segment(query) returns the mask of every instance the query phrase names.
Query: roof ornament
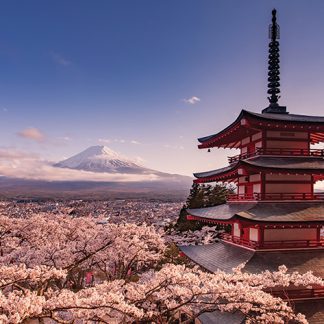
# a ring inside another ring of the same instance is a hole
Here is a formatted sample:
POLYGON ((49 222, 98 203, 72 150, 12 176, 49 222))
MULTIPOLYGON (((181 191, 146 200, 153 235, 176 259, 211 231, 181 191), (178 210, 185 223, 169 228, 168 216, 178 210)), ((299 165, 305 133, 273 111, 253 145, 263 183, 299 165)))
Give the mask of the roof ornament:
POLYGON ((276 9, 272 9, 272 24, 269 25, 269 36, 270 40, 269 47, 268 73, 268 89, 267 93, 270 95, 268 98, 270 104, 268 108, 263 109, 262 113, 286 113, 286 107, 282 106, 279 106, 278 101, 280 97, 279 92, 280 94, 280 77, 279 62, 280 64, 279 55, 279 43, 278 39, 280 38, 280 28, 277 23, 276 14, 276 9))

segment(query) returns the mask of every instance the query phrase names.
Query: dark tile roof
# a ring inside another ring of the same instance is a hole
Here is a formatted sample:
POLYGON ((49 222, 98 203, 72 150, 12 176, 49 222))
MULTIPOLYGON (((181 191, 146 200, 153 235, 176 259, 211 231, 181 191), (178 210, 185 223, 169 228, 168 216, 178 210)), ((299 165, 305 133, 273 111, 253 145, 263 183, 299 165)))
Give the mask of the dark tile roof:
POLYGON ((233 313, 217 311, 206 313, 201 314, 198 318, 201 323, 204 324, 240 324, 244 322, 245 316, 244 314, 238 311, 237 311, 233 313))
POLYGON ((204 172, 194 173, 195 178, 202 178, 215 176, 232 171, 236 169, 241 165, 253 166, 255 167, 262 168, 281 169, 279 170, 286 169, 284 170, 291 169, 305 171, 311 171, 315 173, 319 171, 324 172, 324 157, 284 157, 262 156, 256 156, 246 160, 242 160, 225 167, 209 171, 204 172))
MULTIPOLYGON (((310 324, 324 324, 324 300, 308 300, 294 303, 292 306, 296 314, 297 313, 301 313, 305 315, 309 323, 310 324)), ((238 311, 233 313, 229 313, 217 311, 214 312, 204 313, 198 317, 199 321, 203 324, 240 324, 244 322, 245 318, 244 314, 238 311)))
POLYGON ((247 160, 242 161, 242 163, 254 166, 278 169, 278 168, 283 169, 290 169, 315 170, 320 169, 324 170, 324 158, 320 157, 282 157, 260 156, 256 156, 258 157, 251 158, 247 160))
POLYGON ((296 202, 292 203, 288 202, 275 202, 277 203, 269 202, 248 202, 236 203, 236 202, 224 204, 213 207, 193 209, 187 209, 187 211, 190 215, 213 220, 229 220, 234 217, 240 217, 254 221, 271 222, 284 222, 317 221, 324 221, 324 201, 322 202, 296 202))
POLYGON ((179 246, 180 250, 189 258, 210 272, 214 272, 218 269, 222 270, 226 272, 231 272, 232 268, 236 267, 242 263, 249 261, 251 259, 255 252, 250 250, 245 249, 228 244, 226 243, 220 242, 215 244, 195 246, 179 246))
POLYGON ((219 175, 226 172, 233 170, 237 165, 239 163, 235 163, 235 164, 230 165, 226 167, 213 170, 204 172, 194 173, 193 175, 197 178, 202 178, 212 176, 219 175))
POLYGON ((222 204, 217 206, 204 208, 191 209, 187 209, 187 212, 191 215, 200 217, 205 218, 219 220, 228 220, 235 216, 236 214, 246 210, 248 210, 255 206, 258 203, 252 203, 246 202, 248 203, 234 203, 222 204))
POLYGON ((300 273, 304 273, 311 270, 317 276, 324 278, 324 250, 313 250, 291 251, 287 252, 283 251, 268 252, 260 251, 253 251, 223 242, 219 242, 214 244, 208 245, 179 247, 182 251, 189 258, 202 267, 211 272, 215 272, 218 269, 228 272, 233 268, 246 261, 246 264, 244 270, 251 273, 259 273, 266 270, 274 271, 277 270, 280 265, 286 265, 289 272, 297 271, 300 273))
POLYGON ((215 134, 199 138, 198 139, 199 143, 204 143, 215 137, 215 138, 234 126, 239 120, 246 116, 248 116, 263 120, 276 121, 294 122, 295 123, 320 124, 324 123, 324 117, 320 116, 309 116, 305 115, 287 114, 256 113, 245 110, 242 110, 239 115, 234 122, 221 131, 215 134))
POLYGON ((310 301, 305 301, 296 303, 294 304, 294 308, 296 313, 301 313, 305 315, 307 319, 310 324, 323 324, 324 322, 324 300, 308 300, 310 301))
MULTIPOLYGON (((246 261, 244 271, 252 273, 259 273, 266 270, 276 271, 280 265, 286 265, 289 272, 297 271, 300 273, 305 273, 309 271, 313 271, 314 275, 324 278, 324 251, 293 251, 285 252, 281 251, 271 252, 264 252, 252 251, 223 242, 219 242, 214 244, 201 246, 184 246, 180 248, 190 259, 210 272, 214 272, 219 269, 229 273, 235 267, 246 261)), ((324 324, 324 300, 310 300, 296 303, 294 307, 297 314, 299 312, 305 315, 310 324, 324 324)), ((202 324, 221 324, 226 323, 233 324, 244 322, 244 316, 241 312, 229 313, 223 313, 216 311, 217 312, 205 313, 198 317, 202 324)))
POLYGON ((256 252, 246 265, 245 267, 245 271, 253 273, 258 273, 262 271, 268 270, 273 271, 277 270, 279 266, 283 264, 287 266, 289 272, 297 271, 300 273, 305 273, 310 270, 313 271, 314 275, 324 278, 324 250, 304 250, 302 251, 290 251, 285 252, 281 251, 269 252, 256 252))
POLYGON ((287 114, 283 114, 259 113, 243 110, 244 113, 258 118, 259 119, 275 120, 282 121, 294 122, 309 123, 324 123, 324 116, 311 116, 307 115, 287 114))

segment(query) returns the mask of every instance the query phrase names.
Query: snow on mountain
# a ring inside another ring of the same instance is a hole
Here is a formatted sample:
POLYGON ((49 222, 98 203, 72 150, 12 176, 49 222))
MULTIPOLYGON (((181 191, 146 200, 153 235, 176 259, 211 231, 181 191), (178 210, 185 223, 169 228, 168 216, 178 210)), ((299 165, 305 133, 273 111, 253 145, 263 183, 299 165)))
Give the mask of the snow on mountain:
POLYGON ((71 157, 54 165, 57 167, 66 168, 96 172, 119 173, 145 174, 150 173, 158 173, 157 171, 151 170, 137 164, 133 161, 121 155, 116 152, 105 146, 92 146, 81 152, 71 157))

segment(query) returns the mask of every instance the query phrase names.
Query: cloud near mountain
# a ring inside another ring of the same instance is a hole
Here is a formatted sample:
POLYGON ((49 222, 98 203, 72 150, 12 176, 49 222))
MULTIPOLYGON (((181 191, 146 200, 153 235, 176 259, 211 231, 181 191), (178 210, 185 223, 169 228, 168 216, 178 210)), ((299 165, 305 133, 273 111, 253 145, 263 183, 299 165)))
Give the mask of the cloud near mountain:
POLYGON ((131 174, 100 172, 95 172, 89 171, 55 167, 53 162, 48 161, 41 159, 38 155, 21 151, 11 148, 0 148, 0 175, 6 177, 27 179, 34 180, 57 181, 97 181, 108 182, 112 181, 125 182, 131 182, 152 181, 159 180, 159 176, 155 174, 131 174))

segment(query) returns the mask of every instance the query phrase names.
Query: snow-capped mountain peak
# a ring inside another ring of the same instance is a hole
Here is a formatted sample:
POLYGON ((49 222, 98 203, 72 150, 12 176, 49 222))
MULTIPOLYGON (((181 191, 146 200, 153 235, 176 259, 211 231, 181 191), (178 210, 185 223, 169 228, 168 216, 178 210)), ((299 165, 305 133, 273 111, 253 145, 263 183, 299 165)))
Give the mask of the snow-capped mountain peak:
POLYGON ((97 145, 99 146, 92 146, 83 151, 82 152, 54 165, 57 167, 67 168, 81 170, 96 172, 121 173, 143 173, 144 170, 146 174, 147 169, 140 166, 133 161, 127 158, 107 147, 97 145))

